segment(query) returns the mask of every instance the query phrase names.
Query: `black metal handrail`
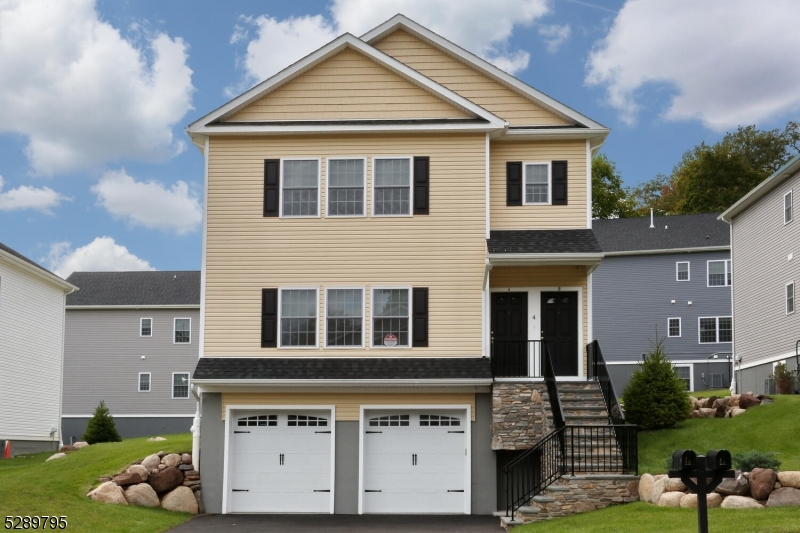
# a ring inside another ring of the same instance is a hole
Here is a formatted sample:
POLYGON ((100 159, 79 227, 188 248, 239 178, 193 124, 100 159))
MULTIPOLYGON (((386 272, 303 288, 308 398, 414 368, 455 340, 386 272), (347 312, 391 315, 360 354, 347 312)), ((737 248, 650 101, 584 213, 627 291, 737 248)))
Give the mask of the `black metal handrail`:
POLYGON ((493 377, 542 377, 541 340, 501 341, 492 340, 491 347, 491 366, 493 377))
POLYGON ((539 494, 565 473, 564 434, 565 429, 563 427, 553 431, 531 448, 505 466, 504 470, 506 485, 506 508, 507 516, 513 517, 518 509, 529 502, 535 496, 539 494))
POLYGON ((588 378, 597 380, 601 389, 611 424, 621 425, 625 423, 624 413, 618 400, 618 396, 615 389, 607 368, 607 365, 603 357, 598 341, 595 340, 587 345, 588 378))
POLYGON ((553 424, 556 429, 564 428, 565 424, 565 418, 558 389, 553 363, 546 343, 541 343, 541 349, 543 364, 543 372, 544 378, 547 388, 553 420, 553 424))
POLYGON ((574 475, 577 472, 608 473, 616 473, 638 475, 638 437, 636 425, 569 425, 565 427, 566 471, 574 475))

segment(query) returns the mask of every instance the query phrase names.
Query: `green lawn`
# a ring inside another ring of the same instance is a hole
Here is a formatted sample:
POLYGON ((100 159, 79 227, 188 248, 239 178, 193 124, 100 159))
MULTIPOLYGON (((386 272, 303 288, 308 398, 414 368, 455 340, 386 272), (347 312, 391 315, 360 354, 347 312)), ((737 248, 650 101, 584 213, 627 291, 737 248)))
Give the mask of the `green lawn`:
POLYGON ((731 394, 729 389, 710 389, 701 391, 691 392, 690 395, 696 398, 708 398, 712 396, 723 397, 730 396, 731 394))
POLYGON ((0 458, 0 520, 9 515, 33 516, 50 515, 67 516, 68 531, 83 532, 145 532, 152 533, 164 531, 188 520, 192 515, 156 509, 106 504, 95 502, 86 497, 87 492, 98 485, 98 477, 116 474, 135 461, 162 450, 168 453, 190 451, 192 442, 191 434, 166 435, 167 441, 148 443, 146 438, 129 439, 124 442, 92 445, 76 452, 71 452, 64 458, 44 463, 52 452, 4 460, 0 458))

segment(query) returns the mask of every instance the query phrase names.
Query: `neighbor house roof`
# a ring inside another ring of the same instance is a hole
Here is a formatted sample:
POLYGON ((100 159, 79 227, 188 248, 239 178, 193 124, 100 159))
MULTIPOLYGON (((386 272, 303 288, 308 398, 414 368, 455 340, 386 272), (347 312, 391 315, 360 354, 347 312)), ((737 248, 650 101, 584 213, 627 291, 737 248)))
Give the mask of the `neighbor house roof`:
POLYGON ((2 243, 0 243, 0 255, 4 253, 13 260, 16 260, 17 264, 27 267, 30 271, 34 272, 64 288, 70 290, 74 290, 77 288, 52 272, 46 269, 37 263, 2 243))
POLYGON ((733 217, 739 214, 762 197, 793 175, 800 171, 800 154, 798 154, 774 173, 759 184, 719 216, 719 219, 729 223, 733 217))
POLYGON ((134 306, 138 307, 155 306, 200 306, 200 271, 137 271, 135 272, 74 272, 67 280, 81 289, 67 297, 67 307, 96 306, 134 306))
POLYGON ((609 256, 627 254, 657 253, 663 251, 689 251, 697 249, 730 249, 730 229, 728 225, 718 220, 718 213, 708 213, 706 214, 659 216, 653 218, 653 229, 650 217, 607 219, 593 221, 593 231, 605 255, 609 256))

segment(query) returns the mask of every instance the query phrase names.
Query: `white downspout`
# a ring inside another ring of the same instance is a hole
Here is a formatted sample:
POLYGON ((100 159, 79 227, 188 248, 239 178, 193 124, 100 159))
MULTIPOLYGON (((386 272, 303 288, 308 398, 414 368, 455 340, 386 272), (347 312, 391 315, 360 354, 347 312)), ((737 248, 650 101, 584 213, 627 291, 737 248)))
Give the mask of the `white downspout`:
POLYGON ((198 391, 195 385, 192 385, 192 393, 196 399, 197 406, 195 416, 193 420, 193 424, 190 430, 192 434, 192 462, 193 468, 200 473, 199 463, 200 453, 200 439, 202 410, 202 391, 198 391))

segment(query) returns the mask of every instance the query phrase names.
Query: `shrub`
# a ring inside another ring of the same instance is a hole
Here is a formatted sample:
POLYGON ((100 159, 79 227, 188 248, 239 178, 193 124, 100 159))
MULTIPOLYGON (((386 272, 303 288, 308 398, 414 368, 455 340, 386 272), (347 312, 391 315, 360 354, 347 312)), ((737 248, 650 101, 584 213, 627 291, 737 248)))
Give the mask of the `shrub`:
POLYGON ((746 472, 751 471, 755 468, 768 468, 774 470, 778 470, 781 464, 779 460, 775 458, 775 452, 760 452, 753 450, 748 452, 732 454, 732 461, 735 468, 746 472))
POLYGON ((685 388, 685 382, 679 378, 663 349, 664 338, 651 342, 651 350, 644 360, 634 372, 622 396, 627 421, 638 425, 643 429, 655 429, 668 428, 687 418, 691 412, 691 404, 685 388))
POLYGON ((770 377, 774 379, 777 394, 792 394, 792 382, 793 372, 788 370, 788 368, 785 362, 781 362, 776 365, 773 373, 770 377))
POLYGON ((108 409, 102 400, 95 411, 93 417, 89 420, 86 431, 83 437, 87 443, 92 444, 107 442, 121 442, 122 440, 116 428, 114 420, 108 409))

